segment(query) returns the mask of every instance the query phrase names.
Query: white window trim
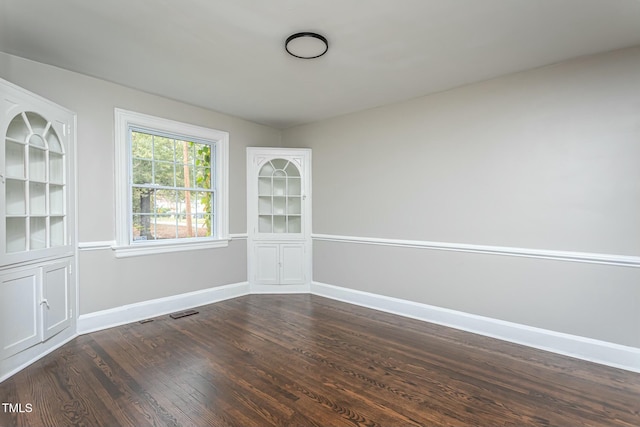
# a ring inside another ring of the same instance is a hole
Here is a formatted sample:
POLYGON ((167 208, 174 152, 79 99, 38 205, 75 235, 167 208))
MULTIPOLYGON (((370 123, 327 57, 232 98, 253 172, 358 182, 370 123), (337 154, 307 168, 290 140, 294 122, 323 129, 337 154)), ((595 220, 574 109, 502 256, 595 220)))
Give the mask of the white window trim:
POLYGON ((116 108, 115 115, 115 217, 116 244, 112 247, 117 258, 199 249, 215 248, 228 246, 229 236, 228 220, 229 216, 228 190, 229 156, 229 133, 222 131, 116 108), (131 214, 128 201, 129 195, 129 169, 130 155, 128 147, 128 133, 131 126, 150 129, 177 135, 182 137, 208 141, 216 141, 215 170, 215 176, 216 188, 214 205, 216 209, 214 213, 215 229, 218 235, 214 238, 204 240, 170 241, 172 242, 158 241, 138 242, 134 245, 129 242, 129 233, 131 225, 131 214))

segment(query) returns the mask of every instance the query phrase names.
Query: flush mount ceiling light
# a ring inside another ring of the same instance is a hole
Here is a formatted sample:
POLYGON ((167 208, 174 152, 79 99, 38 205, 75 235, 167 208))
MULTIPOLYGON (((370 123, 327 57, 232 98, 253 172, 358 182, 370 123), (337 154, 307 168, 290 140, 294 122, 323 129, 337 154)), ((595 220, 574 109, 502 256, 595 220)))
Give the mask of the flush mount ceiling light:
POLYGON ((290 36, 286 39, 285 46, 286 49, 289 54, 297 58, 308 59, 318 58, 326 53, 328 49, 328 43, 326 38, 316 33, 310 32, 300 32, 290 36))

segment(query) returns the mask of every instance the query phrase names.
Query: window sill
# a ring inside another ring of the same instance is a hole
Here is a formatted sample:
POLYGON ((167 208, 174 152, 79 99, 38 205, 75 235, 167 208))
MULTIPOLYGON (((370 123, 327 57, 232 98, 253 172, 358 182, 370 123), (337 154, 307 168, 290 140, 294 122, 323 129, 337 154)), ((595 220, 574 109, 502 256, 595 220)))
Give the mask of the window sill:
POLYGON ((220 239, 216 240, 209 240, 201 242, 192 242, 151 243, 130 245, 116 246, 111 247, 115 254, 116 258, 123 258, 176 252, 196 250, 218 248, 228 247, 229 239, 220 239))

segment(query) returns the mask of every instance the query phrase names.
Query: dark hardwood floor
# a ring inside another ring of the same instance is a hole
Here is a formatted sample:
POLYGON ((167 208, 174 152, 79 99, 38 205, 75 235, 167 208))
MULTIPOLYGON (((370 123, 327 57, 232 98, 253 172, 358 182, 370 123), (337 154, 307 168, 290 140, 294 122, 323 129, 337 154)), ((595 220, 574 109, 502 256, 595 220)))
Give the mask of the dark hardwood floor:
POLYGON ((460 425, 487 426, 514 425, 562 426, 601 425, 640 426, 640 375, 421 322, 308 295, 252 295, 202 307, 197 315, 174 320, 165 315, 145 324, 136 323, 81 336, 0 384, 0 401, 31 405, 32 412, 12 413, 0 410, 0 426, 413 426, 460 425))

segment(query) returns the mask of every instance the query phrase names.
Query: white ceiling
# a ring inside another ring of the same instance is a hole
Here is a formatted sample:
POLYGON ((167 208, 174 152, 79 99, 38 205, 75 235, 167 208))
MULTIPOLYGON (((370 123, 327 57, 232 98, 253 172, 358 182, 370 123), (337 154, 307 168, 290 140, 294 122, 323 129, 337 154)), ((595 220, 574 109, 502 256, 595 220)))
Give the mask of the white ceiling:
POLYGON ((0 51, 42 62, 279 128, 283 128, 395 102, 502 75, 589 54, 640 44, 640 0, 179 0, 0 0, 0 51), (318 31, 328 39, 330 46, 326 56, 312 60, 299 60, 286 54, 283 44, 288 35, 301 31, 318 31))

